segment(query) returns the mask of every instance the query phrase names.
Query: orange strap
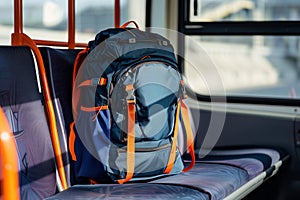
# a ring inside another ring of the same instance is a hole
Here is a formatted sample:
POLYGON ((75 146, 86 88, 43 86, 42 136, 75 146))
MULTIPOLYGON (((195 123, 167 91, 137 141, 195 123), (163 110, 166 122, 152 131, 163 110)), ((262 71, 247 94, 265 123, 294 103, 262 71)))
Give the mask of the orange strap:
POLYGON ((100 85, 105 85, 107 81, 107 79, 105 78, 99 78, 101 79, 97 78, 95 78, 88 80, 84 81, 78 85, 78 87, 89 86, 91 86, 95 84, 100 85), (95 79, 95 83, 93 83, 94 81, 95 79))
POLYGON ((108 105, 102 105, 104 106, 91 107, 87 107, 81 106, 81 110, 87 112, 91 112, 103 110, 107 110, 108 109, 108 105))
POLYGON ((89 179, 91 185, 99 184, 100 183, 94 180, 90 179, 89 179))
POLYGON ((128 113, 128 126, 127 145, 127 173, 125 179, 119 180, 118 181, 119 184, 122 184, 129 181, 133 176, 134 175, 135 157, 135 135, 134 137, 135 129, 135 105, 134 101, 130 100, 129 99, 127 103, 128 113))
POLYGON ((106 110, 108 109, 108 105, 102 105, 104 106, 91 107, 87 107, 81 106, 81 110, 85 111, 86 112, 90 112, 99 111, 92 117, 92 121, 94 121, 98 118, 97 117, 101 110, 106 110))
POLYGON ((75 124, 74 121, 70 124, 70 128, 69 143, 69 149, 71 156, 71 157, 73 161, 77 161, 76 155, 75 152, 75 146, 74 148, 76 136, 75 134, 74 127, 75 124))
POLYGON ((88 86, 92 85, 92 81, 91 80, 88 80, 84 81, 77 86, 79 87, 88 86))
POLYGON ((174 130, 174 135, 172 145, 168 162, 167 166, 164 172, 166 174, 170 173, 174 165, 176 156, 177 141, 178 133, 178 127, 179 115, 181 106, 181 102, 179 101, 177 105, 175 121, 174 130))
POLYGON ((138 24, 134 21, 129 21, 125 23, 121 26, 121 28, 125 28, 131 23, 133 23, 138 30, 139 28, 138 24))
POLYGON ((180 100, 182 107, 182 111, 181 109, 182 114, 182 118, 184 123, 185 131, 186 129, 187 145, 188 151, 190 155, 192 160, 189 166, 183 169, 183 172, 185 172, 191 169, 192 169, 195 164, 194 144, 194 138, 193 131, 192 131, 190 122, 189 117, 188 109, 186 105, 183 101, 182 99, 180 100))
MULTIPOLYGON (((105 78, 93 78, 89 80, 86 80, 81 83, 75 88, 73 88, 73 102, 72 100, 73 115, 75 120, 77 117, 78 111, 77 113, 77 108, 80 96, 80 87, 88 86, 99 85, 106 85, 107 81, 107 79, 105 78)), ((86 108, 85 107, 81 107, 82 110, 86 108)), ((94 109, 94 107, 90 108, 92 109, 94 109)), ((91 110, 93 111, 95 110, 91 110)))
MULTIPOLYGON (((77 160, 75 152, 75 150, 74 146, 76 137, 74 129, 75 122, 73 121, 70 125, 70 129, 69 144, 69 148, 71 156, 73 161, 75 161, 77 160)), ((88 112, 91 112, 98 111, 94 117, 93 118, 94 121, 101 110, 106 110, 108 109, 108 105, 102 105, 104 106, 91 107, 87 107, 81 106, 81 110, 88 112)))

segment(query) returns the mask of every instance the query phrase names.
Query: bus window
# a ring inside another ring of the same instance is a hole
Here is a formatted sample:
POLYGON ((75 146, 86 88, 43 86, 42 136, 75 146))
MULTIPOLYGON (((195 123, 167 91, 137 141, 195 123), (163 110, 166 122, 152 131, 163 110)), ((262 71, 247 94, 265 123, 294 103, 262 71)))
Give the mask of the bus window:
MULTIPOLYGON (((23 31, 33 39, 39 39, 57 41, 62 41, 64 42, 68 40, 68 0, 23 0, 23 31)), ((76 30, 75 38, 75 42, 80 43, 86 43, 94 38, 96 33, 104 29, 114 27, 114 1, 110 0, 75 0, 75 14, 76 22, 75 26, 76 30)), ((130 20, 135 20, 141 28, 145 26, 145 16, 144 9, 145 11, 146 0, 124 0, 120 0, 120 11, 121 17, 120 22, 123 23, 130 20)), ((2 0, 0 3, 0 44, 10 44, 10 36, 13 31, 13 0, 2 0)))
MULTIPOLYGON (((76 0, 76 42, 85 43, 89 41, 94 39, 96 33, 107 28, 112 28, 114 24, 114 1, 108 0, 76 0)), ((141 28, 145 26, 145 13, 144 13, 146 2, 145 0, 120 0, 120 20, 121 24, 125 23, 126 21, 133 20, 137 22, 141 28)))
POLYGON ((13 31, 13 1, 9 0, 1 0, 0 3, 0 44, 3 45, 9 45, 10 43, 10 36, 13 31))
POLYGON ((223 90, 227 96, 247 96, 264 97, 287 98, 300 98, 300 76, 299 66, 300 59, 299 55, 300 39, 298 36, 191 36, 186 39, 186 60, 192 62, 186 62, 185 72, 189 83, 193 90, 200 94, 211 95, 221 95, 223 90), (200 52, 207 54, 212 61, 207 64, 200 63, 196 61, 202 58, 200 52), (219 78, 220 84, 208 84, 213 75, 214 78, 219 78))
POLYGON ((299 34, 300 10, 300 1, 290 0, 284 1, 272 0, 191 0, 189 1, 181 1, 182 10, 179 16, 179 31, 186 35, 184 41, 181 45, 185 48, 185 63, 184 72, 191 87, 196 93, 204 95, 219 95, 231 97, 252 97, 273 98, 286 100, 289 99, 298 99, 300 95, 300 38, 299 34), (209 62, 202 61, 209 58, 209 62))
POLYGON ((288 0, 284 1, 276 0, 193 0, 190 6, 190 19, 192 22, 203 21, 260 21, 283 20, 300 20, 300 2, 295 0, 288 0))

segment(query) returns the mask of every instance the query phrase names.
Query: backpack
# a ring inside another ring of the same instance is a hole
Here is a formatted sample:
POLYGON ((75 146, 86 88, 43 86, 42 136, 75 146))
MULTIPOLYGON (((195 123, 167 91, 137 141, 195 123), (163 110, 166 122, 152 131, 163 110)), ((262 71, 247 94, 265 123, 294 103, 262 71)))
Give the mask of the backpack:
POLYGON ((71 156, 74 163, 74 172, 79 182, 101 183, 110 182, 124 183, 128 181, 143 181, 180 173, 191 169, 195 163, 193 134, 190 125, 187 107, 184 102, 185 95, 184 84, 178 68, 173 48, 169 40, 159 34, 143 31, 136 28, 125 28, 131 21, 118 28, 112 28, 102 31, 96 35, 95 40, 89 42, 88 47, 78 54, 75 62, 73 78, 73 111, 74 121, 71 125, 69 143, 71 156), (193 160, 186 169, 177 145, 179 124, 183 122, 185 128, 187 147, 193 160))

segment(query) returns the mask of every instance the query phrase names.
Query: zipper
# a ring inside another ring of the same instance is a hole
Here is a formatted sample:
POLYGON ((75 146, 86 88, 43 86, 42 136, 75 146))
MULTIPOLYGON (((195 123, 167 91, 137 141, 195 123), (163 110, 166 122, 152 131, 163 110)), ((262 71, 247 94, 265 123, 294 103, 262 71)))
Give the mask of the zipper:
POLYGON ((119 72, 118 72, 114 75, 112 83, 116 84, 116 81, 121 79, 122 77, 124 75, 129 72, 131 69, 132 71, 135 70, 137 68, 142 66, 142 65, 150 63, 159 64, 161 63, 169 66, 173 68, 177 71, 176 67, 171 64, 167 62, 159 61, 159 60, 157 61, 154 60, 150 61, 143 61, 136 64, 132 65, 126 68, 128 69, 124 70, 119 70, 119 72), (121 75, 122 73, 123 75, 121 75))
MULTIPOLYGON (((170 146, 171 148, 171 143, 169 143, 158 147, 152 148, 137 148, 136 147, 135 152, 150 152, 157 151, 169 148, 170 146)), ((122 153, 126 153, 127 152, 127 148, 118 148, 117 151, 118 154, 122 153)))
POLYGON ((132 36, 133 34, 133 38, 125 39, 127 40, 121 40, 117 42, 122 43, 127 43, 125 44, 132 43, 151 43, 158 44, 162 46, 169 47, 167 46, 171 46, 169 41, 165 40, 155 39, 136 39, 136 35, 132 32, 128 30, 128 31, 132 36))

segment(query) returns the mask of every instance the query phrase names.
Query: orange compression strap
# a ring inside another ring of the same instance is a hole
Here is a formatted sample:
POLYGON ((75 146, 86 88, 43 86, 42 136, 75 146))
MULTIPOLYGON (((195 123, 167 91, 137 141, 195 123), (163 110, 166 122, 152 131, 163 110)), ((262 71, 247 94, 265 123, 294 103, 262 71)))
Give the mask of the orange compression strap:
POLYGON ((135 135, 134 137, 135 129, 135 104, 133 100, 128 100, 127 104, 128 112, 128 124, 127 143, 127 173, 125 179, 119 180, 118 181, 119 184, 122 184, 129 181, 133 176, 134 175, 135 157, 135 135))
POLYGON ((103 110, 107 110, 108 109, 108 105, 102 105, 104 106, 91 107, 87 107, 81 106, 81 110, 87 112, 91 112, 103 110))
POLYGON ((70 129, 69 144, 69 148, 72 160, 75 161, 77 160, 75 152, 75 148, 74 146, 76 137, 74 129, 74 124, 75 126, 74 120, 70 125, 70 129))
POLYGON ((174 135, 172 145, 168 162, 167 166, 164 172, 166 174, 170 173, 174 165, 176 154, 177 143, 178 133, 178 128, 179 114, 181 107, 181 102, 179 101, 177 105, 176 114, 174 129, 174 135))
MULTIPOLYGON (((70 125, 70 129, 69 144, 69 148, 72 160, 75 161, 77 160, 75 152, 75 147, 74 147, 76 136, 74 128, 75 124, 74 120, 70 125)), ((103 106, 91 107, 92 108, 81 106, 81 110, 88 112, 91 112, 98 111, 95 116, 96 118, 100 110, 104 110, 108 109, 108 106, 107 105, 103 106)))
POLYGON ((186 129, 187 145, 188 151, 191 157, 191 162, 189 166, 183 169, 183 172, 185 172, 191 169, 192 169, 195 164, 195 160, 194 145, 194 137, 193 132, 191 128, 191 122, 190 124, 188 109, 185 103, 184 103, 182 99, 180 101, 182 105, 182 111, 181 109, 182 114, 182 118, 184 123, 185 131, 186 129))
POLYGON ((81 106, 81 110, 87 112, 92 112, 97 111, 97 112, 92 118, 93 121, 95 121, 97 117, 101 110, 106 110, 108 109, 108 105, 102 105, 104 106, 91 107, 87 107, 81 106))
POLYGON ((77 86, 79 87, 88 86, 105 85, 107 81, 107 79, 105 78, 99 78, 101 79, 97 78, 95 78, 88 80, 84 81, 77 86))
MULTIPOLYGON (((105 85, 106 85, 107 81, 107 79, 102 77, 103 78, 94 78, 87 80, 86 80, 82 82, 75 88, 73 88, 73 99, 72 104, 74 119, 78 118, 77 117, 78 111, 77 113, 77 108, 80 96, 80 87, 88 86, 105 85)), ((94 110, 94 107, 93 108, 94 110)))

